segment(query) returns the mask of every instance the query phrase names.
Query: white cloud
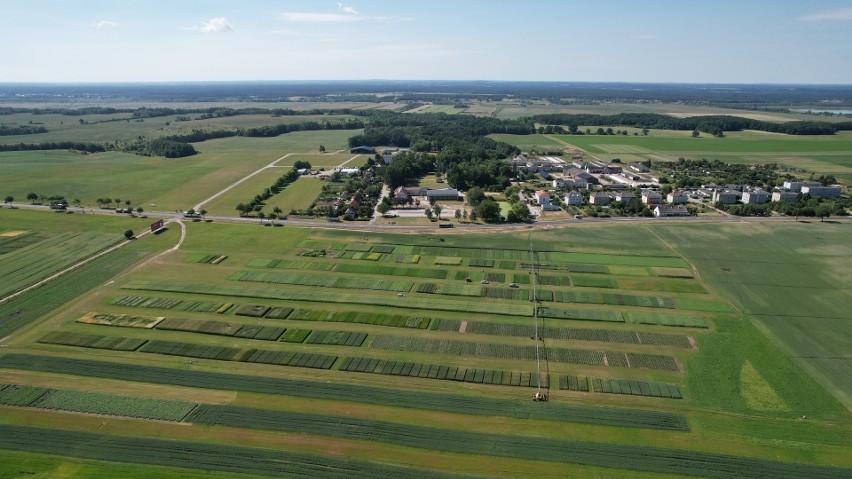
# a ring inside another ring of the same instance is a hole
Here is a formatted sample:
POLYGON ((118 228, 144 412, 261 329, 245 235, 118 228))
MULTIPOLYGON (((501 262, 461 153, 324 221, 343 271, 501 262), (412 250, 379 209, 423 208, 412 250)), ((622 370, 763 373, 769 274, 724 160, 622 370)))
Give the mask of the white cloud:
POLYGON ((309 23, 332 22, 336 22, 340 23, 345 22, 355 22, 367 19, 367 17, 357 15, 334 13, 321 13, 299 12, 284 12, 279 15, 282 20, 293 22, 305 22, 309 23))
POLYGON ((203 22, 201 26, 197 27, 186 28, 186 30, 199 31, 205 33, 228 33, 234 30, 231 24, 223 17, 219 18, 213 18, 206 22, 203 22))
POLYGON ((828 10, 822 11, 799 17, 799 20, 806 21, 840 20, 852 20, 852 8, 842 8, 844 9, 828 10))
POLYGON ((337 2, 338 13, 293 12, 283 12, 278 16, 283 20, 293 22, 316 23, 344 23, 366 21, 399 21, 412 20, 408 18, 389 16, 368 16, 364 15, 353 7, 343 3, 337 2))
POLYGON ((351 6, 339 2, 336 4, 339 10, 347 14, 354 15, 360 15, 360 13, 351 6))
POLYGON ((95 24, 95 28, 99 29, 114 28, 118 26, 118 22, 112 21, 103 20, 101 21, 100 21, 95 24))

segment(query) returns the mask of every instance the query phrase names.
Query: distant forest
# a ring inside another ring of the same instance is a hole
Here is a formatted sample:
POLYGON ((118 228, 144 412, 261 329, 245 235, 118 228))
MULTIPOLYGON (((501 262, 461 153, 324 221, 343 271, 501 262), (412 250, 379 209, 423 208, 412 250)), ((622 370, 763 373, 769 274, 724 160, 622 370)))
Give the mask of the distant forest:
POLYGON ((366 102, 399 101, 432 102, 450 104, 466 99, 498 101, 508 99, 542 99, 558 103, 569 103, 589 101, 664 102, 675 101, 715 106, 758 109, 821 104, 841 108, 852 105, 852 85, 669 84, 661 83, 531 82, 477 81, 393 81, 372 80, 364 81, 220 82, 85 84, 0 84, 0 103, 48 101, 54 103, 63 99, 71 103, 82 100, 101 100, 185 102, 232 101, 255 102, 300 101, 325 101, 332 102, 355 101, 366 102))

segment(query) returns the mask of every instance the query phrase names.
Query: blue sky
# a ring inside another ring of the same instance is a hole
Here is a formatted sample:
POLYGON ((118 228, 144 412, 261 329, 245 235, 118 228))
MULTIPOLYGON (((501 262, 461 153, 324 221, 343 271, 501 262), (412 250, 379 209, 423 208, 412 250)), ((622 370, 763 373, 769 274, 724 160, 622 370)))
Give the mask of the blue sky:
POLYGON ((408 1, 352 0, 348 2, 283 0, 200 1, 120 0, 5 1, 0 11, 0 82, 88 82, 388 79, 605 81, 712 83, 852 83, 852 1, 740 1, 693 2, 671 1, 482 1, 448 0, 408 1))

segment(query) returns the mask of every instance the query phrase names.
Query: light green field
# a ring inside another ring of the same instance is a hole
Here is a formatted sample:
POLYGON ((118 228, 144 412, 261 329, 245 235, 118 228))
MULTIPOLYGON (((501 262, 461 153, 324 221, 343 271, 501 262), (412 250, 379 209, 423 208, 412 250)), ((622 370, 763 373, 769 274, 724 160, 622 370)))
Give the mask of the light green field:
POLYGON ((663 236, 679 245, 678 249, 702 271, 702 278, 713 288, 723 292, 740 308, 744 310, 758 328, 780 343, 785 354, 802 366, 849 408, 852 407, 852 367, 841 352, 852 350, 852 330, 848 319, 852 301, 848 286, 852 269, 852 231, 847 224, 809 223, 790 222, 782 225, 693 226, 688 228, 669 226, 656 228, 663 236), (718 245, 722 239, 736 246, 722 252, 714 252, 713 245, 718 245))
POLYGON ((415 113, 443 113, 452 115, 461 113, 467 110, 463 108, 457 108, 451 105, 429 105, 419 109, 415 113))
MULTIPOLYGON (((146 157, 114 152, 90 155, 60 151, 8 152, 0 153, 0 195, 10 195, 22 202, 30 191, 49 196, 63 195, 70 200, 80 199, 84 206, 96 206, 95 199, 102 197, 119 198, 123 201, 131 200, 133 206, 164 211, 186 210, 241 178, 289 153, 305 153, 306 160, 315 156, 308 154, 322 144, 330 151, 346 148, 348 138, 358 131, 330 131, 295 132, 272 138, 258 138, 236 137, 212 140, 195 144, 200 153, 194 156, 176 159, 146 157)), ((346 155, 329 155, 331 167, 346 155)), ((316 155, 324 160, 326 156, 316 155)))
POLYGON ((288 213, 291 209, 302 210, 309 208, 321 191, 324 182, 315 177, 304 177, 289 185, 280 193, 267 200, 264 210, 267 214, 271 212, 273 208, 278 207, 284 211, 284 214, 288 213))

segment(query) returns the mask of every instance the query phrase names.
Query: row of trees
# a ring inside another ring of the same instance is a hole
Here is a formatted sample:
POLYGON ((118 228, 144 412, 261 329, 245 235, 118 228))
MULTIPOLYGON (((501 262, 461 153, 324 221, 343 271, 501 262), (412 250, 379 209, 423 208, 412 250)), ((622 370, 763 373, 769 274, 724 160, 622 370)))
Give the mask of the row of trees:
MULTIPOLYGON (((300 160, 295 162, 292 168, 275 180, 271 186, 266 188, 247 203, 239 203, 234 207, 240 214, 240 216, 244 216, 252 212, 257 212, 259 217, 262 219, 266 216, 261 216, 263 207, 266 201, 274 195, 299 178, 298 169, 310 169, 311 165, 309 162, 300 160)), ((274 213, 276 217, 282 213, 280 209, 276 207, 274 213)))
POLYGON ((677 118, 666 115, 650 113, 624 113, 615 115, 577 114, 554 114, 533 116, 527 120, 547 125, 567 125, 569 134, 579 134, 579 125, 624 126, 642 128, 694 131, 699 131, 721 136, 727 131, 755 130, 796 135, 830 135, 839 131, 852 130, 852 122, 842 122, 832 123, 808 121, 777 123, 727 115, 718 115, 677 118))
POLYGON ((23 135, 45 133, 49 132, 46 128, 42 126, 23 125, 7 124, 0 124, 0 136, 23 135))

